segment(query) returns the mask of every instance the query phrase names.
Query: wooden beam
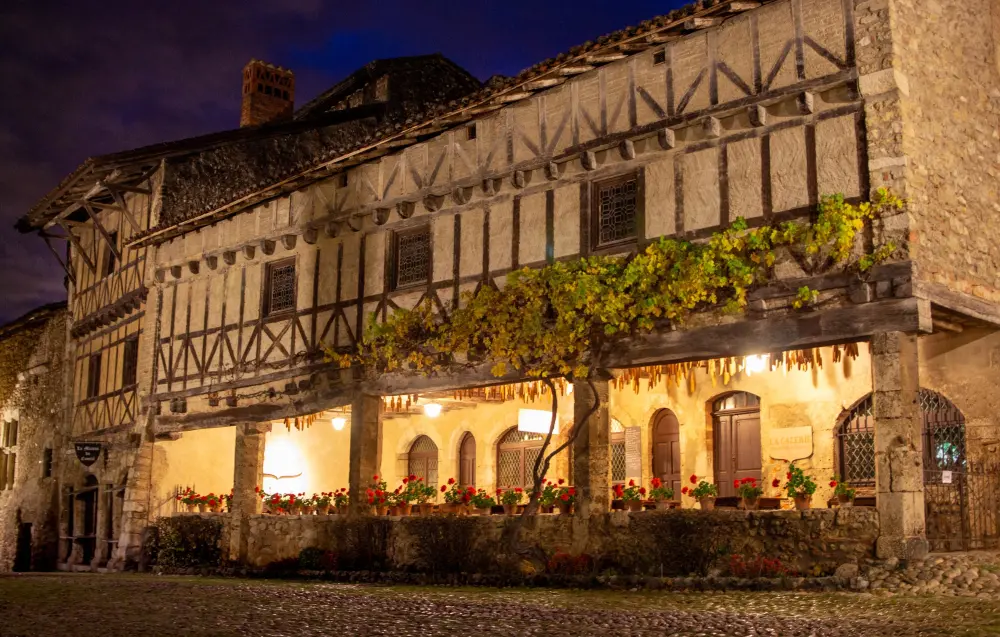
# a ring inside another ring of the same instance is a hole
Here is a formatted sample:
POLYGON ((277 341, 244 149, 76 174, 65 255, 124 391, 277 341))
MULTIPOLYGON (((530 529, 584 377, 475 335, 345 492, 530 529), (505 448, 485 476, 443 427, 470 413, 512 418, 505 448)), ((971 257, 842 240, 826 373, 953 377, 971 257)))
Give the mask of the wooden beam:
MULTIPOLYGON (((51 251, 66 273, 70 281, 75 285, 76 281, 75 275, 72 269, 63 259, 55 248, 51 245, 50 240, 51 236, 43 232, 40 234, 49 250, 51 251)), ((54 237, 62 239, 64 237, 54 237)))
POLYGON ((727 12, 734 13, 756 9, 761 6, 761 2, 748 0, 731 1, 727 7, 727 12))
POLYGON ((504 104, 522 100, 532 96, 534 94, 530 91, 518 91, 505 94, 503 94, 493 99, 495 103, 504 104))
POLYGON ((571 65, 559 68, 558 71, 561 75, 570 76, 577 75, 591 71, 596 68, 593 66, 582 64, 577 64, 575 65, 571 65))
POLYGON ((738 321, 729 324, 656 333, 637 337, 626 347, 618 347, 602 355, 602 367, 613 368, 719 358, 821 346, 863 340, 877 333, 894 331, 909 332, 929 331, 930 325, 930 303, 911 297, 836 308, 824 311, 795 313, 776 318, 738 321))
POLYGON ((724 20, 722 18, 694 17, 685 21, 683 26, 685 30, 691 31, 714 27, 721 25, 724 20))
POLYGON ((598 65, 610 63, 627 57, 626 53, 618 51, 610 51, 612 52, 597 53, 588 55, 584 58, 587 63, 593 65, 598 65))
POLYGON ((129 224, 133 231, 136 233, 140 232, 140 226, 128 209, 125 201, 118 190, 115 189, 112 185, 108 184, 107 186, 108 190, 116 201, 121 213, 129 224))
POLYGON ((964 330, 963 325, 935 317, 932 321, 933 326, 935 330, 942 330, 956 333, 960 333, 964 330))
POLYGON ((96 274, 97 270, 96 266, 84 249, 78 238, 71 232, 70 228, 66 226, 64 220, 59 219, 55 221, 67 234, 67 238, 77 250, 91 271, 96 274))
POLYGON ((136 193, 138 194, 151 195, 152 191, 149 189, 130 185, 122 183, 106 183, 106 186, 119 190, 136 193))
POLYGON ((953 291, 943 284, 919 281, 915 281, 913 285, 915 295, 928 300, 932 304, 962 315, 996 326, 1000 326, 1000 307, 996 304, 964 293, 953 291))
POLYGON ((88 214, 93 222, 95 227, 99 232, 112 251, 117 261, 121 262, 122 261, 120 253, 118 249, 107 232, 103 227, 94 211, 85 200, 81 204, 88 214))
POLYGON ((539 79, 530 81, 523 85, 526 90, 533 91, 544 89, 559 85, 566 81, 566 76, 561 76, 559 77, 552 77, 539 79))

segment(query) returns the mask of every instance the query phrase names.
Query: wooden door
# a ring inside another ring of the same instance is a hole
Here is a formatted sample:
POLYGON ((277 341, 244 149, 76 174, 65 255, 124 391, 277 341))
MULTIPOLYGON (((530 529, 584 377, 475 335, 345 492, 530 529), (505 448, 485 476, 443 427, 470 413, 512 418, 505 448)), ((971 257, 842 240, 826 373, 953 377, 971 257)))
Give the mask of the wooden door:
POLYGON ((732 497, 737 494, 732 481, 750 477, 761 480, 762 458, 760 431, 759 397, 741 392, 716 401, 713 413, 715 482, 718 487, 720 497, 732 497))
POLYGON ((476 454, 475 439, 471 433, 466 433, 460 446, 459 481, 462 487, 475 486, 475 474, 476 454))
POLYGON ((667 408, 658 412, 655 419, 653 429, 653 467, 652 474, 674 489, 675 498, 680 498, 681 481, 680 476, 679 423, 673 412, 667 408))

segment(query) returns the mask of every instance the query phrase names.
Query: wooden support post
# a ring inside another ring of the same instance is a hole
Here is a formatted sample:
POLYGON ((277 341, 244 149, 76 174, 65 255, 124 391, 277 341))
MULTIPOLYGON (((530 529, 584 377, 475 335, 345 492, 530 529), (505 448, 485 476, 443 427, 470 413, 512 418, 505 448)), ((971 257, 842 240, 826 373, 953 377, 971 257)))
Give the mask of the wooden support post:
POLYGON ((922 447, 923 428, 919 405, 919 365, 916 335, 899 332, 874 334, 871 342, 872 360, 873 407, 875 423, 876 497, 880 520, 880 535, 876 544, 877 555, 881 558, 917 559, 926 555, 928 548, 925 531, 922 447))
POLYGON ((56 223, 66 232, 68 240, 77 250, 90 270, 95 273, 97 272, 96 264, 92 261, 80 242, 78 237, 73 234, 71 230, 62 220, 58 220, 56 223))
POLYGON ((107 189, 111 194, 115 201, 118 209, 131 227, 134 233, 140 232, 140 227, 136 220, 128 209, 126 203, 118 190, 116 190, 112 185, 104 184, 107 189))
POLYGON ((75 275, 69 264, 63 260, 63 259, 51 244, 49 240, 51 238, 65 238, 63 237, 56 237, 42 232, 41 235, 48 248, 52 253, 65 271, 70 281, 75 285, 76 281, 75 275))
POLYGON ((365 491, 372 482, 373 476, 380 475, 383 401, 380 396, 359 393, 353 400, 351 408, 350 458, 349 471, 349 488, 351 496, 350 503, 351 512, 356 514, 367 510, 367 501, 365 497, 365 491))
POLYGON ((122 261, 120 252, 112 239, 98 219, 96 214, 91 206, 85 201, 81 202, 81 203, 93 222, 95 227, 99 232, 114 254, 116 261, 120 263, 122 261))
POLYGON ((583 427, 573 442, 573 481, 578 493, 578 514, 585 518, 591 515, 607 512, 610 507, 610 421, 608 400, 610 384, 606 377, 594 381, 596 392, 592 391, 587 382, 574 382, 574 427, 583 427), (597 400, 598 408, 587 420, 586 416, 597 400))
POLYGON ((231 519, 231 539, 229 551, 229 558, 234 561, 245 562, 247 558, 249 533, 249 516, 259 513, 260 501, 255 487, 262 486, 264 457, 266 434, 271 426, 267 424, 244 424, 237 426, 234 450, 234 469, 233 496, 230 513, 231 519))

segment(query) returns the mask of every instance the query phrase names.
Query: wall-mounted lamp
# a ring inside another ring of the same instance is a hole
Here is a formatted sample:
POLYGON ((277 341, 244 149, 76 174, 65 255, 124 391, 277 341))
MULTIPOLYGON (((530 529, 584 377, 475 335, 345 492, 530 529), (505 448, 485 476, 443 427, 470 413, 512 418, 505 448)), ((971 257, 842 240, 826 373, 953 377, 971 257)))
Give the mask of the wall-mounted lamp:
POLYGON ((441 413, 442 409, 442 405, 437 403, 428 403, 423 406, 424 414, 430 418, 434 418, 438 417, 441 413))
POLYGON ((335 417, 331 420, 331 424, 334 430, 339 431, 343 430, 346 424, 346 419, 343 417, 335 417))

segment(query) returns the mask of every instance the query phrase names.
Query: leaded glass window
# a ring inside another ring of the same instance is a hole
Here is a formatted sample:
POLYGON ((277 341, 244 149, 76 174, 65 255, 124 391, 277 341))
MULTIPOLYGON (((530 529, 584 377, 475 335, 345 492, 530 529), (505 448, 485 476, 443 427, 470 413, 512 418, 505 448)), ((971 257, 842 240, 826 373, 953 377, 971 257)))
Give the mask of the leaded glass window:
POLYGON ((295 264, 293 258, 273 263, 267 265, 267 284, 265 300, 266 301, 265 314, 269 315, 280 312, 295 309, 295 264))
POLYGON ((413 442, 408 455, 408 473, 423 479, 425 483, 437 488, 438 482, 438 449, 435 443, 426 435, 421 435, 413 442))
POLYGON ((623 177, 596 183, 594 194, 594 248, 600 248, 635 239, 637 235, 637 214, 639 197, 638 188, 638 178, 634 173, 623 177))
POLYGON ((531 478, 535 462, 540 452, 544 438, 541 434, 522 432, 513 427, 501 437, 497 451, 497 487, 503 489, 518 487, 529 489, 532 482, 531 478))
POLYGON ((430 280, 431 249, 430 228, 426 226, 415 230, 395 233, 395 273, 394 288, 425 284, 430 280))

